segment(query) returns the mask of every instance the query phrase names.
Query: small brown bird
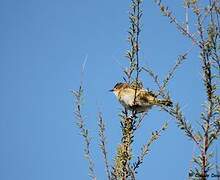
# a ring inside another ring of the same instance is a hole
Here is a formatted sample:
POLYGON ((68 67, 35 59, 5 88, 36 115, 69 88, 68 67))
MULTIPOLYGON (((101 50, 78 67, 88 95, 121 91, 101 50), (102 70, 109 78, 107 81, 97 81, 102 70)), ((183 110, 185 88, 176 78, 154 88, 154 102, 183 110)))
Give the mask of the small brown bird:
POLYGON ((157 96, 150 91, 146 91, 148 90, 132 85, 127 84, 129 83, 117 83, 111 91, 114 93, 119 101, 127 110, 134 111, 137 113, 141 113, 145 112, 155 105, 160 106, 172 106, 172 102, 169 100, 165 100, 157 99, 157 96))

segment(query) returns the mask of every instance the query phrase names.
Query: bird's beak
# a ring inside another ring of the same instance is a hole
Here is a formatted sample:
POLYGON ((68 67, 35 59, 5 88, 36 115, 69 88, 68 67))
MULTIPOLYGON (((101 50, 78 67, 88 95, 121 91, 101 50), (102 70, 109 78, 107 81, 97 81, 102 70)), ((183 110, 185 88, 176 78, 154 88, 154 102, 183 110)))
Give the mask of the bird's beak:
POLYGON ((115 89, 112 89, 108 91, 112 92, 115 91, 113 90, 115 89))

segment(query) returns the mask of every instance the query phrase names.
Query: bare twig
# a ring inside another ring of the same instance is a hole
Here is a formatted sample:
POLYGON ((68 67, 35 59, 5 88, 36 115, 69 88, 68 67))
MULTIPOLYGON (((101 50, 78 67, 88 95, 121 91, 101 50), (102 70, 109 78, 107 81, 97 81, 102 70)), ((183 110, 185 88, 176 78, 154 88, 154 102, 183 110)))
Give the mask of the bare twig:
POLYGON ((195 44, 199 45, 198 41, 195 38, 190 32, 188 32, 187 28, 185 28, 178 22, 176 18, 169 9, 168 7, 162 4, 161 0, 154 0, 155 3, 159 6, 160 10, 164 16, 168 17, 170 19, 170 23, 174 23, 179 31, 187 37, 195 44))
POLYGON ((72 93, 75 98, 75 108, 74 112, 76 120, 76 124, 79 129, 84 141, 85 146, 84 149, 84 153, 85 157, 87 160, 88 161, 89 175, 92 178, 90 179, 96 180, 94 164, 91 155, 90 148, 91 138, 90 138, 88 129, 86 127, 85 123, 84 118, 81 111, 82 111, 82 107, 83 91, 83 78, 86 62, 87 64, 88 55, 86 55, 85 59, 82 65, 81 74, 80 85, 78 90, 74 91, 72 91, 72 93))
POLYGON ((135 129, 136 131, 139 127, 140 128, 142 122, 144 118, 147 114, 147 112, 143 112, 145 113, 142 113, 140 117, 138 119, 136 123, 135 129))
MULTIPOLYGON (((140 86, 139 75, 140 71, 139 64, 139 51, 140 47, 139 47, 140 21, 142 15, 142 11, 140 7, 143 0, 131 0, 131 7, 129 15, 130 25, 128 33, 129 34, 128 39, 130 46, 129 50, 127 51, 126 56, 128 58, 130 66, 124 71, 125 75, 124 79, 128 84, 134 85, 135 89, 134 104, 136 104, 136 100, 137 90, 140 86)), ((136 131, 135 125, 137 117, 137 113, 134 111, 132 111, 130 116, 126 109, 122 112, 121 119, 122 137, 121 144, 118 146, 117 153, 115 160, 115 165, 113 173, 112 172, 113 176, 123 180, 128 178, 135 179, 135 177, 130 167, 130 161, 132 158, 132 148, 131 146, 133 142, 134 134, 135 129, 136 131)))
POLYGON ((198 147, 199 147, 199 143, 197 139, 196 138, 194 131, 191 124, 188 122, 186 120, 182 112, 178 103, 175 106, 169 109, 167 108, 162 108, 171 115, 177 122, 178 127, 185 132, 185 133, 189 138, 195 142, 198 147))
POLYGON ((76 123, 84 140, 85 145, 84 150, 85 157, 88 161, 89 171, 89 176, 92 178, 90 179, 96 180, 95 172, 94 168, 94 164, 91 156, 90 147, 91 138, 89 136, 89 132, 85 125, 84 119, 81 113, 81 107, 83 92, 83 88, 81 84, 78 90, 73 92, 73 94, 75 98, 75 107, 76 107, 75 111, 76 123))
POLYGON ((153 80, 157 86, 159 90, 158 94, 157 95, 157 96, 161 95, 162 97, 167 98, 168 94, 167 96, 168 93, 166 93, 166 88, 170 80, 173 78, 176 71, 187 57, 187 56, 191 51, 193 48, 193 47, 189 49, 189 50, 182 54, 178 56, 178 57, 175 63, 168 72, 165 78, 164 79, 162 84, 160 83, 159 78, 157 74, 155 74, 155 72, 148 67, 142 67, 142 71, 143 70, 148 73, 153 80))
POLYGON ((188 1, 185 1, 185 24, 187 33, 189 33, 190 35, 189 28, 189 7, 190 5, 188 1))
MULTIPOLYGON (((200 155, 193 158, 194 163, 201 169, 195 168, 195 173, 201 177, 201 180, 207 180, 207 174, 210 169, 211 165, 210 160, 210 154, 209 150, 210 146, 220 135, 220 129, 218 125, 219 117, 219 107, 220 107, 216 92, 218 88, 215 81, 219 79, 220 75, 220 71, 219 48, 219 28, 219 0, 209 0, 209 4, 201 8, 197 0, 185 0, 186 5, 185 18, 185 23, 186 27, 183 27, 177 20, 173 13, 169 10, 167 6, 163 5, 160 0, 155 0, 156 4, 160 7, 162 14, 170 19, 172 24, 173 22, 179 31, 184 34, 187 38, 191 39, 194 45, 197 45, 200 51, 200 57, 202 66, 203 78, 204 85, 207 99, 205 103, 205 109, 201 116, 202 121, 201 122, 202 131, 196 134, 189 123, 186 120, 178 104, 171 108, 162 108, 166 111, 177 120, 178 125, 186 134, 197 146, 195 146, 199 149, 200 155), (190 34, 188 25, 189 19, 188 9, 191 9, 193 11, 197 22, 195 23, 197 30, 196 34, 199 36, 195 37, 191 32, 190 34), (216 71, 218 75, 215 74, 216 71)), ((181 62, 180 58, 174 67, 169 71, 168 76, 164 80, 162 86, 160 83, 157 76, 150 72, 150 76, 152 77, 159 88, 161 96, 165 96, 167 93, 165 87, 167 86, 168 80, 172 78, 172 74, 174 74, 174 70, 178 67, 181 62)))
POLYGON ((137 170, 143 162, 143 161, 145 157, 149 152, 150 150, 150 146, 160 137, 161 133, 167 129, 168 125, 167 121, 159 130, 152 132, 152 134, 150 138, 146 144, 145 143, 141 150, 141 154, 137 157, 137 161, 133 163, 133 169, 136 174, 137 172, 137 170))
POLYGON ((111 179, 110 173, 108 160, 107 155, 106 144, 105 129, 105 125, 102 114, 100 112, 98 116, 99 121, 98 126, 99 124, 99 130, 100 144, 100 148, 102 152, 104 159, 105 166, 106 172, 108 179, 109 180, 111 179))

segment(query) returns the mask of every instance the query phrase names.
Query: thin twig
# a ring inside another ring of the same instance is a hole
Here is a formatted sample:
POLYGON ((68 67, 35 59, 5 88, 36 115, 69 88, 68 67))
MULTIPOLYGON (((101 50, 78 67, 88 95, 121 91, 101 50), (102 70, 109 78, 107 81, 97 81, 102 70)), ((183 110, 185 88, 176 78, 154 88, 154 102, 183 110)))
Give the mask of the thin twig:
POLYGON ((185 22, 187 34, 188 32, 190 35, 189 28, 189 5, 187 2, 185 5, 185 22))
POLYGON ((145 157, 149 152, 150 150, 150 146, 160 137, 162 132, 166 130, 168 127, 168 123, 166 123, 168 122, 164 123, 162 127, 159 130, 152 132, 152 134, 150 138, 146 144, 144 144, 141 150, 141 152, 139 156, 137 157, 137 161, 133 163, 133 168, 134 172, 138 173, 137 172, 137 170, 143 162, 145 157))
POLYGON ((193 47, 192 46, 189 50, 182 54, 178 56, 178 57, 175 63, 168 72, 166 76, 163 81, 162 86, 159 80, 159 78, 157 74, 155 74, 155 72, 148 67, 142 67, 142 71, 143 70, 148 73, 153 80, 156 84, 159 90, 158 94, 157 95, 157 96, 161 95, 162 97, 167 98, 167 93, 165 93, 166 88, 169 82, 173 77, 176 71, 182 63, 187 57, 188 54, 192 51, 193 47))
POLYGON ((143 112, 145 113, 142 113, 140 117, 139 117, 137 122, 136 123, 135 129, 136 131, 139 127, 140 128, 142 122, 144 118, 147 114, 147 112, 143 112))
MULTIPOLYGON (((129 14, 130 25, 128 33, 128 41, 130 45, 129 49, 126 54, 127 59, 128 58, 130 66, 124 70, 125 75, 126 76, 122 78, 129 84, 134 85, 135 89, 134 102, 132 103, 136 104, 137 89, 139 88, 139 75, 140 71, 139 66, 139 51, 140 47, 139 43, 140 25, 140 21, 142 14, 141 7, 142 0, 131 0, 131 8, 129 14)), ((131 146, 133 142, 134 134, 135 129, 136 131, 135 125, 137 117, 137 111, 132 111, 130 116, 126 109, 121 115, 121 121, 122 135, 121 144, 118 146, 117 153, 115 160, 115 165, 113 175, 120 179, 125 179, 130 178, 134 179, 135 177, 130 168, 130 161, 132 157, 132 148, 131 146)))
POLYGON ((192 34, 188 32, 186 28, 185 28, 178 22, 176 18, 168 8, 168 7, 162 4, 161 1, 162 0, 154 0, 154 1, 160 8, 160 9, 164 16, 168 17, 170 19, 170 23, 174 23, 179 31, 187 37, 192 40, 193 44, 195 44, 199 45, 198 41, 196 40, 192 34))
POLYGON ((87 158, 89 169, 89 176, 92 178, 90 179, 96 180, 95 172, 94 168, 94 164, 91 155, 90 148, 91 138, 90 138, 88 129, 85 126, 84 118, 83 117, 81 113, 81 107, 83 92, 83 88, 81 84, 78 91, 74 91, 73 94, 75 97, 75 107, 76 107, 75 111, 76 123, 84 140, 85 145, 84 149, 84 153, 86 160, 87 158))
POLYGON ((99 123, 98 122, 99 127, 99 131, 100 143, 100 148, 102 152, 104 160, 106 172, 108 179, 109 180, 111 179, 111 177, 110 173, 108 160, 107 156, 106 143, 105 129, 105 125, 102 114, 100 112, 98 115, 99 123))
POLYGON ((87 160, 88 161, 89 175, 92 178, 90 179, 96 180, 94 164, 91 155, 90 148, 91 138, 90 138, 88 129, 86 127, 84 118, 81 111, 82 111, 82 107, 83 91, 84 93, 83 86, 83 80, 84 72, 88 57, 88 55, 86 55, 85 59, 82 65, 81 74, 80 85, 78 90, 74 91, 72 91, 72 93, 75 98, 75 108, 74 112, 76 120, 76 124, 79 129, 84 141, 85 146, 84 149, 84 153, 85 157, 87 160))

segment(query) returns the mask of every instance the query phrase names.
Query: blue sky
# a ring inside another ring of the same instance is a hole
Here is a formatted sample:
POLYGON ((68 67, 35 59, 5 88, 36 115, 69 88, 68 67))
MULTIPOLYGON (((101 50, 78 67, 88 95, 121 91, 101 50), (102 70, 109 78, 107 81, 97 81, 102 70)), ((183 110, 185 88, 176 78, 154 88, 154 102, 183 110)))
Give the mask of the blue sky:
MULTIPOLYGON (((107 91, 117 82, 122 80, 122 71, 121 67, 126 65, 125 51, 128 47, 126 40, 128 25, 128 13, 129 1, 123 1, 83 0, 79 1, 67 0, 19 0, 0 1, 0 70, 1 93, 0 110, 0 141, 1 145, 0 152, 0 179, 7 180, 53 180, 88 179, 87 163, 83 156, 83 141, 74 123, 73 108, 73 99, 70 90, 79 88, 81 66, 87 56, 87 62, 85 67, 84 82, 85 94, 83 111, 86 118, 86 122, 92 137, 92 152, 98 179, 104 179, 105 173, 101 154, 98 149, 98 137, 97 114, 100 108, 103 113, 107 127, 106 132, 108 143, 108 155, 112 164, 116 148, 120 141, 120 126, 118 115, 121 107, 112 94, 107 91)), ((138 179, 172 179, 179 180, 186 179, 194 146, 177 127, 175 122, 166 114, 155 108, 149 114, 139 131, 135 134, 134 153, 140 152, 140 148, 150 136, 151 132, 160 128, 165 121, 169 120, 169 128, 153 146, 150 153, 146 158, 143 165, 139 168, 138 179)), ((183 38, 168 21, 165 17, 160 16, 159 10, 152 1, 145 1, 144 5, 143 30, 141 36, 141 64, 151 66, 162 78, 174 63, 178 55, 191 48, 191 42, 183 38)), ((175 77, 169 85, 169 90, 173 98, 180 102, 189 121, 195 125, 199 118, 204 96, 201 78, 200 64, 194 48, 188 59, 178 71, 175 77)), ((182 5, 176 0, 169 7, 176 10, 177 17, 181 19, 183 15, 182 5)), ((155 90, 155 85, 149 77, 143 75, 143 80, 145 87, 155 90)))

